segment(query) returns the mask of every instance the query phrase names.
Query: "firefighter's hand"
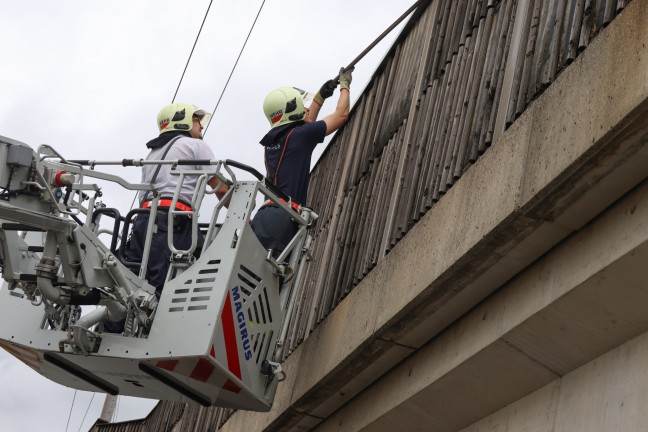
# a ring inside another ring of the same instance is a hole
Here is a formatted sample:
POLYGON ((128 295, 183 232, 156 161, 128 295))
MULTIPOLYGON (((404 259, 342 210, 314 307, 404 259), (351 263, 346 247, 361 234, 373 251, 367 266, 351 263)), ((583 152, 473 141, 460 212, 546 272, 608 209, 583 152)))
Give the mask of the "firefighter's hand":
POLYGON ((353 67, 347 70, 343 67, 340 70, 339 78, 340 86, 341 89, 349 89, 350 84, 352 80, 352 73, 354 69, 353 67))
POLYGON ((318 103, 320 106, 323 105, 325 99, 329 98, 334 92, 337 87, 338 83, 338 79, 328 80, 328 81, 324 83, 314 98, 314 102, 318 103))

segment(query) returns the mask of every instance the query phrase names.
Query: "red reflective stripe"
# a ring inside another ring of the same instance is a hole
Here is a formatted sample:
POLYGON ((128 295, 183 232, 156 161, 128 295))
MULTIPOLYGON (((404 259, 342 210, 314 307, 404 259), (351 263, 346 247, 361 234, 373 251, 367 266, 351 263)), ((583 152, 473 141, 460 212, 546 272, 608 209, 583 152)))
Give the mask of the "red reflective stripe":
POLYGON ((241 389, 240 387, 239 387, 230 380, 228 379, 225 384, 224 383, 223 389, 236 393, 239 393, 241 389))
POLYGON ((295 129, 293 128, 288 134, 279 160, 277 166, 276 171, 274 177, 274 182, 275 186, 279 187, 279 182, 278 178, 279 170, 281 166, 284 156, 285 152, 287 148, 289 139, 295 129))
POLYGON ((214 358, 216 358, 215 353, 215 349, 213 344, 210 351, 210 355, 214 358))
MULTIPOLYGON (((299 203, 292 201, 291 200, 290 204, 293 209, 298 212, 301 212, 301 206, 299 203)), ((280 198, 280 201, 286 204, 288 203, 284 200, 285 199, 280 198)))
POLYGON ((161 360, 156 363, 156 367, 172 372, 178 364, 180 360, 161 360))
MULTIPOLYGON (((291 201, 290 204, 291 206, 296 212, 301 213, 301 211, 302 209, 300 204, 294 201, 291 201)), ((271 200, 267 200, 267 201, 263 203, 266 205, 271 205, 275 203, 271 200)), ((285 200, 281 198, 280 197, 280 201, 285 204, 287 204, 289 203, 285 200)))
POLYGON ((55 176, 55 181, 56 185, 60 187, 65 186, 61 183, 60 178, 61 176, 67 172, 64 171, 58 171, 55 176))
POLYGON ((233 313, 231 303, 230 293, 228 292, 223 309, 221 317, 222 319, 223 330, 225 342, 226 354, 228 365, 228 369, 241 380, 241 372, 238 353, 237 339, 236 338, 233 313))
POLYGON ((202 359, 199 359, 190 376, 190 378, 203 382, 207 381, 211 375, 215 368, 215 366, 208 360, 200 358, 202 359))
MULTIPOLYGON (((183 203, 177 201, 176 205, 176 209, 183 211, 192 211, 191 207, 183 203)), ((158 207, 170 207, 172 203, 172 199, 161 199, 158 204, 158 207)), ((147 208, 151 206, 151 201, 147 201, 142 204, 142 208, 146 209, 147 208)))

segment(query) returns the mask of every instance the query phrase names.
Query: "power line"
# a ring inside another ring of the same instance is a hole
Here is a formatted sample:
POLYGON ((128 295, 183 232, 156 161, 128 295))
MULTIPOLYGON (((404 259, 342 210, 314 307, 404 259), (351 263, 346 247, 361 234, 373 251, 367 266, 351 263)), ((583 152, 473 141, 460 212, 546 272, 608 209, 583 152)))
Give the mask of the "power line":
MULTIPOLYGON (((231 78, 236 68, 239 61, 248 41, 257 21, 265 3, 265 0, 263 1, 254 20, 243 45, 239 53, 235 63, 233 67, 222 91, 214 109, 212 111, 212 119, 215 114, 217 109, 224 94, 227 88, 231 78)), ((203 133, 203 137, 205 135, 208 129, 211 124, 211 121, 205 129, 203 133)))
POLYGON ((79 427, 78 432, 80 432, 87 415, 91 405, 96 393, 93 392, 91 399, 85 413, 81 423, 79 427))
POLYGON ((68 431, 69 424, 72 413, 73 408, 77 392, 77 390, 75 390, 71 407, 68 418, 66 426, 66 432, 68 431))
POLYGON ((209 4, 197 35, 187 61, 184 68, 183 72, 177 87, 171 103, 174 103, 180 87, 181 85, 187 69, 200 35, 212 4, 213 0, 210 0, 209 4))

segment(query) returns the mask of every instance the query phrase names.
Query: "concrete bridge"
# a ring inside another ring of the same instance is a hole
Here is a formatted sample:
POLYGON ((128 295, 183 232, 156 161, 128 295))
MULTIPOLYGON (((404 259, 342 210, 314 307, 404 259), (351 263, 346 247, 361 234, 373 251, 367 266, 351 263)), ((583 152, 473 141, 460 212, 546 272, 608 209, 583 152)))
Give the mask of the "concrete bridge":
MULTIPOLYGON (((335 139, 313 172, 312 204, 328 208, 318 227, 318 245, 308 277, 301 288, 302 308, 296 312, 290 355, 283 361, 288 377, 280 386, 270 413, 236 412, 161 404, 141 425, 174 417, 175 430, 261 431, 265 430, 370 431, 641 431, 648 425, 648 163, 648 1, 520 1, 485 2, 482 20, 470 15, 482 2, 430 2, 410 23, 354 110, 353 119, 335 139), (454 10, 458 27, 470 28, 470 21, 479 23, 468 36, 457 29, 458 48, 436 57, 435 43, 454 10), (586 26, 594 27, 579 55, 569 59, 573 29, 586 26), (429 143, 454 141, 457 151, 436 160, 429 143), (445 116, 434 117, 440 106, 451 102, 443 89, 458 97, 445 116), (480 65, 480 51, 500 40, 503 51, 484 54, 480 65), (496 80, 485 96, 480 92, 487 72, 496 80), (536 60, 537 53, 567 41, 565 52, 559 47, 536 60), (340 180, 333 188, 317 187, 333 177, 340 180), (529 49, 535 66, 524 75, 529 49), (553 22, 570 35, 549 31, 553 22), (483 122, 472 121, 487 107, 483 122), (356 214, 348 208, 360 199, 356 214), (439 169, 430 175, 426 162, 439 169), (468 128, 464 146, 462 125, 468 128), (613 19, 604 17, 614 8, 613 19)), ((96 430, 121 430, 107 424, 96 430)))

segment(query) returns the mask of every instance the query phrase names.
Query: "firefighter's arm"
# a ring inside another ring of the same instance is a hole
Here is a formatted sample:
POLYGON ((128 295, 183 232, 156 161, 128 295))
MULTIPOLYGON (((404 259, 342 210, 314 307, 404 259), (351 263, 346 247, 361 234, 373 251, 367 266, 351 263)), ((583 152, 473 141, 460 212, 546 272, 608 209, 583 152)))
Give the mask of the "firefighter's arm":
POLYGON ((350 101, 349 88, 352 78, 352 74, 353 68, 345 71, 343 67, 340 71, 339 79, 340 85, 340 94, 335 112, 323 119, 327 126, 326 135, 333 133, 341 127, 347 122, 350 108, 350 101))
POLYGON ((315 101, 314 100, 307 111, 307 114, 309 118, 312 122, 316 121, 321 108, 321 105, 320 105, 315 101))
POLYGON ((332 96, 339 82, 337 78, 328 81, 324 83, 318 92, 315 96, 310 106, 308 113, 310 121, 316 121, 318 115, 320 110, 326 99, 332 96))
POLYGON ((341 88, 339 97, 335 112, 325 117, 323 120, 326 124, 326 136, 334 132, 344 125, 347 121, 349 113, 350 101, 349 92, 349 88, 341 88))
MULTIPOLYGON (((208 180, 208 184, 211 188, 215 190, 215 193, 220 201, 229 189, 228 185, 222 182, 218 177, 214 176, 208 180)), ((229 207, 229 200, 225 205, 225 207, 229 207)))

